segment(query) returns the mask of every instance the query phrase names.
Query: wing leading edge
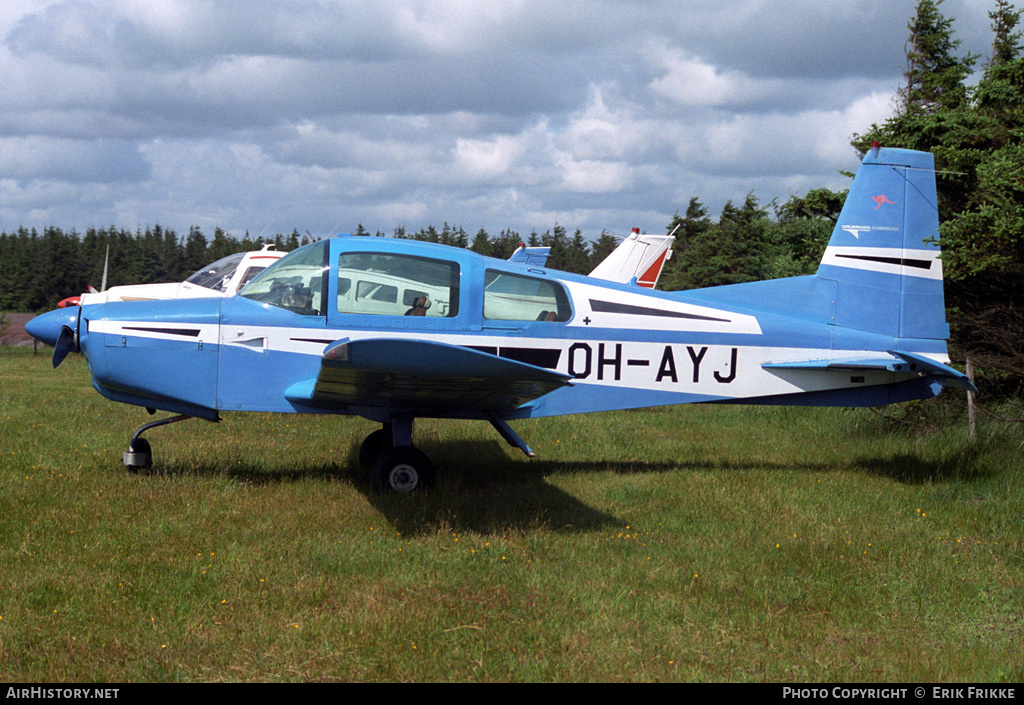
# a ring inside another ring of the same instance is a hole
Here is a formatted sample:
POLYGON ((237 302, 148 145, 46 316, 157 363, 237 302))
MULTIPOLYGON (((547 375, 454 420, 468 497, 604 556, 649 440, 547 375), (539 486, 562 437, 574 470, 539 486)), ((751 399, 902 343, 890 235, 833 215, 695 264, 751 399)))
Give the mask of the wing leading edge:
POLYGON ((414 339, 368 339, 354 341, 342 338, 325 348, 317 377, 293 384, 285 391, 285 398, 294 403, 322 408, 367 407, 425 416, 464 416, 490 418, 495 414, 504 415, 529 402, 569 383, 569 376, 525 363, 454 345, 414 339))

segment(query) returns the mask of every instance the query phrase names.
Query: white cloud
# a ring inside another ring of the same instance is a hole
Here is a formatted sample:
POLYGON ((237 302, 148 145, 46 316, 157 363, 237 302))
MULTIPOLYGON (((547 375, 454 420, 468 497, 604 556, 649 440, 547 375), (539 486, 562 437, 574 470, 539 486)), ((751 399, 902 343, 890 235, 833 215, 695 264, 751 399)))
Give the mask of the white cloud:
POLYGON ((620 159, 644 150, 652 136, 649 122, 636 117, 637 106, 621 104, 613 108, 607 105, 603 92, 597 86, 590 86, 588 105, 584 109, 570 116, 565 130, 559 137, 559 144, 577 158, 588 159, 620 159))
POLYGON ((662 47, 650 58, 660 69, 661 75, 650 82, 649 87, 655 93, 679 105, 686 106, 721 106, 748 103, 763 90, 763 85, 740 72, 721 69, 696 57, 688 56, 682 51, 662 47))
POLYGON ((528 135, 500 135, 482 139, 470 139, 460 138, 456 140, 453 157, 456 181, 462 176, 475 181, 494 182, 492 181, 506 182, 527 152, 530 140, 528 135))
POLYGON ((893 115, 893 95, 888 92, 875 92, 863 96, 850 104, 833 111, 823 111, 814 115, 814 127, 817 134, 813 153, 824 162, 836 163, 848 154, 848 141, 856 133, 864 133, 875 123, 880 124, 893 115))
MULTIPOLYGON (((914 0, 880 4, 867 0, 710 3, 704 0, 650 0, 628 3, 606 0, 396 0, 386 3, 297 0, 191 2, 187 0, 23 0, 0 8, 0 136, 0 226, 88 227, 129 218, 183 230, 193 223, 240 231, 353 229, 360 222, 370 229, 417 228, 448 221, 475 230, 550 228, 554 221, 593 234, 637 220, 654 231, 695 194, 713 211, 755 189, 764 202, 803 185, 819 185, 856 164, 848 136, 886 118, 902 62, 905 28, 914 0)), ((961 0, 947 0, 957 25, 971 28, 965 51, 986 51, 987 9, 961 0)))
POLYGON ((463 53, 481 48, 491 39, 493 30, 506 26, 520 17, 526 3, 519 0, 426 0, 422 2, 399 3, 395 12, 395 26, 400 36, 430 50, 446 53, 463 53))
POLYGON ((562 185, 565 191, 584 193, 613 193, 625 190, 631 186, 632 174, 630 167, 622 162, 618 162, 591 160, 573 160, 563 155, 557 163, 562 175, 562 185))
POLYGON ((148 34, 171 41, 181 38, 188 28, 209 23, 213 20, 213 14, 209 6, 183 0, 112 0, 111 4, 120 9, 117 13, 120 17, 128 18, 148 34))

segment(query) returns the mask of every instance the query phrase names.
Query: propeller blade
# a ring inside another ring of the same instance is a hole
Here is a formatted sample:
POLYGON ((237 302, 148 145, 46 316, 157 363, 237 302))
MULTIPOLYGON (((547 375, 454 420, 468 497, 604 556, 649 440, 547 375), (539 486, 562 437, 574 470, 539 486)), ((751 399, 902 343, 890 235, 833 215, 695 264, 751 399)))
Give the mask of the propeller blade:
POLYGON ((60 333, 56 342, 52 361, 54 369, 59 365, 69 353, 77 350, 74 331, 68 326, 65 325, 61 327, 60 333))
POLYGON ((105 262, 104 267, 101 284, 100 292, 104 292, 106 289, 108 268, 109 258, 109 245, 108 243, 106 250, 105 262))

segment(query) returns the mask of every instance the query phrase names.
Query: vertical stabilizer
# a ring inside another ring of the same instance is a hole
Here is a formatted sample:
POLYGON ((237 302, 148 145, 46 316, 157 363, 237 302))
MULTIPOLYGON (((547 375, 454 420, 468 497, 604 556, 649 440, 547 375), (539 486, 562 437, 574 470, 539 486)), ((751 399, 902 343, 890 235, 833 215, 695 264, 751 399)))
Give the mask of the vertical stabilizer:
POLYGON ((945 317, 934 161, 930 153, 899 149, 872 148, 862 161, 817 272, 817 277, 836 282, 834 323, 839 326, 900 338, 929 339, 946 339, 950 333, 945 317))
POLYGON ((674 235, 660 235, 641 234, 638 228, 633 228, 632 233, 619 244, 588 276, 595 278, 622 283, 633 283, 644 288, 655 288, 664 266, 671 255, 671 246, 675 239, 674 235))

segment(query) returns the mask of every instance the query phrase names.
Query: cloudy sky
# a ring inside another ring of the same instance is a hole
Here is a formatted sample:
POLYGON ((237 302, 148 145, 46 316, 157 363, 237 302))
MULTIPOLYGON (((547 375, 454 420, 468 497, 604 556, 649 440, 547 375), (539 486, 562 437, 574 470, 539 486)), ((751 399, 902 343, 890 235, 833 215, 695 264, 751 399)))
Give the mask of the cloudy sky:
MULTIPOLYGON (((236 236, 308 231, 319 236, 363 226, 390 234, 399 225, 411 230, 447 222, 469 230, 547 230, 557 223, 595 238, 602 230, 624 235, 633 225, 657 233, 697 195, 716 216, 724 203, 753 192, 765 203, 821 186, 844 188, 847 182, 838 172, 857 168, 849 137, 888 117, 904 63, 904 46, 915 0, 365 0, 21 0, 0 5, 0 230, 54 225, 67 229, 105 226, 225 229, 236 236)), ((946 0, 941 11, 953 18, 962 50, 986 54, 991 41, 987 0, 946 0)))

